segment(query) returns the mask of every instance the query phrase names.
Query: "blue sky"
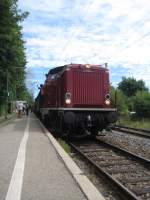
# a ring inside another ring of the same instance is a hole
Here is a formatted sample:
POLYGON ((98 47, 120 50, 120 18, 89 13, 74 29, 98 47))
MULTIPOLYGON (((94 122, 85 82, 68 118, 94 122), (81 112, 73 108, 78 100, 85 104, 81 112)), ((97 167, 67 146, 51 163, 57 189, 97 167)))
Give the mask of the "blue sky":
POLYGON ((150 5, 150 1, 148 0, 98 0, 24 0, 19 0, 19 8, 30 13, 27 19, 23 23, 23 37, 26 42, 27 68, 27 84, 36 97, 37 91, 37 85, 44 82, 45 77, 44 74, 47 73, 50 68, 69 63, 79 63, 102 64, 107 62, 110 70, 110 81, 115 87, 119 81, 120 83, 122 76, 134 77, 138 80, 142 78, 150 89, 150 5))

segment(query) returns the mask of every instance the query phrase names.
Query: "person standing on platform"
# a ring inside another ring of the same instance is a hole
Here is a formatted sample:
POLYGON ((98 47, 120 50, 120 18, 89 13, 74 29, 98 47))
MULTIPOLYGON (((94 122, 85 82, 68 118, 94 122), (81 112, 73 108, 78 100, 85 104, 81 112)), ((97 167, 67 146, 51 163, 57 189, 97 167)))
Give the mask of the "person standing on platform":
POLYGON ((26 113, 27 117, 29 113, 29 107, 27 103, 26 105, 26 113))
POLYGON ((17 104, 18 118, 21 118, 22 117, 23 105, 21 102, 18 102, 17 104))

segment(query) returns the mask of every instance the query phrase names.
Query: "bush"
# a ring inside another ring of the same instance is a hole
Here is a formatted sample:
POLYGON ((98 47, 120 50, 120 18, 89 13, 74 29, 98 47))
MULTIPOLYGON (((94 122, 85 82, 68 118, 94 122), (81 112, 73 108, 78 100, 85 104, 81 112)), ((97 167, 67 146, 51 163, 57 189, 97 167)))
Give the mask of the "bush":
POLYGON ((150 93, 145 91, 138 91, 136 94, 136 95, 134 99, 134 108, 137 116, 140 117, 150 117, 150 93))
POLYGON ((111 96, 111 102, 113 107, 117 107, 118 112, 122 115, 127 115, 128 113, 128 109, 126 101, 126 98, 122 91, 118 89, 115 89, 115 88, 111 86, 110 92, 111 96), (116 103, 115 100, 115 95, 116 97, 116 103))

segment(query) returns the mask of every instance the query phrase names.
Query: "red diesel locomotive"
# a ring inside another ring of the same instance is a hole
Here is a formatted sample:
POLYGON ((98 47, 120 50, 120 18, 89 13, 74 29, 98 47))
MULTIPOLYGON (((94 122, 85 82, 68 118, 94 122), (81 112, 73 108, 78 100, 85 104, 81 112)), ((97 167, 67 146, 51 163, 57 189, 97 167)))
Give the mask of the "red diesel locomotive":
POLYGON ((39 94, 35 101, 35 109, 40 115, 42 119, 48 126, 52 128, 56 128, 60 129, 63 134, 67 136, 88 135, 94 136, 107 127, 111 123, 116 122, 117 118, 117 113, 115 108, 111 108, 111 102, 109 92, 109 72, 106 63, 104 68, 100 65, 78 64, 68 64, 70 65, 61 66, 50 70, 46 77, 45 83, 41 87, 39 94))

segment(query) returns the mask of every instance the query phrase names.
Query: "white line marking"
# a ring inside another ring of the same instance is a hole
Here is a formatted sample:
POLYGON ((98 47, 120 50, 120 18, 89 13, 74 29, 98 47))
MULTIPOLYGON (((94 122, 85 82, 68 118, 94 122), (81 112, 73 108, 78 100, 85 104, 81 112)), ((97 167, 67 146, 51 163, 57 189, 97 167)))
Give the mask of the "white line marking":
POLYGON ((21 196, 22 185, 23 181, 24 169, 25 164, 25 160, 26 146, 29 135, 29 130, 30 118, 28 118, 27 123, 25 130, 24 135, 21 141, 19 149, 18 154, 15 165, 11 180, 9 186, 5 200, 20 200, 21 196))

